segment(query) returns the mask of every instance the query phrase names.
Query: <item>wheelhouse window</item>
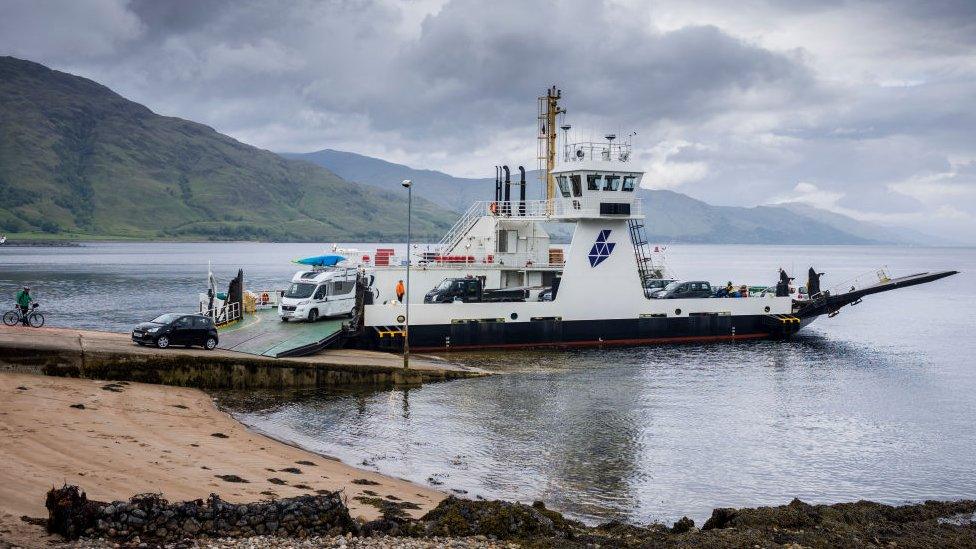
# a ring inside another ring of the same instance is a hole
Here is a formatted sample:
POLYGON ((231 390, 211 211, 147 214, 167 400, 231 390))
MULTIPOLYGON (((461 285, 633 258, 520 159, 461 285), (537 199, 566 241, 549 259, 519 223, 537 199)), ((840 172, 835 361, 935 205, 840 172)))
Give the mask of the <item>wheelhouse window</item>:
POLYGON ((619 175, 606 175, 605 178, 604 191, 617 191, 619 187, 621 179, 619 175))
POLYGON ((623 182, 621 190, 627 192, 633 192, 635 188, 636 178, 635 176, 623 176, 623 182))
POLYGON ((600 181, 602 176, 598 174, 587 174, 587 190, 596 191, 600 190, 600 181))
POLYGON ((573 197, 582 197, 582 179, 580 175, 571 175, 570 178, 572 190, 573 197))
POLYGON ((556 178, 560 191, 565 199, 571 196, 569 187, 566 176, 558 176, 556 178))

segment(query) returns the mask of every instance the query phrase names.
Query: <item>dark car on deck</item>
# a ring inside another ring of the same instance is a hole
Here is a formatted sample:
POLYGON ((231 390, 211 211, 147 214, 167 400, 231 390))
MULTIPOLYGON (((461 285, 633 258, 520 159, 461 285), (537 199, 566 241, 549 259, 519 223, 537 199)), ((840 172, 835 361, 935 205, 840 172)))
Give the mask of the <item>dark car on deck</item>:
POLYGON ((686 282, 672 282, 663 291, 656 294, 656 298, 672 299, 695 298, 705 298, 712 297, 712 290, 709 282, 701 281, 690 281, 686 282))
POLYGON ((645 280, 643 285, 645 296, 650 298, 663 291, 671 283, 676 281, 672 279, 661 279, 651 278, 645 280))
POLYGON ((159 316, 151 321, 139 324, 132 330, 132 340, 140 345, 153 345, 160 348, 164 348, 174 345, 181 345, 187 347, 198 345, 210 350, 216 347, 219 341, 216 327, 211 318, 198 314, 167 313, 159 316))

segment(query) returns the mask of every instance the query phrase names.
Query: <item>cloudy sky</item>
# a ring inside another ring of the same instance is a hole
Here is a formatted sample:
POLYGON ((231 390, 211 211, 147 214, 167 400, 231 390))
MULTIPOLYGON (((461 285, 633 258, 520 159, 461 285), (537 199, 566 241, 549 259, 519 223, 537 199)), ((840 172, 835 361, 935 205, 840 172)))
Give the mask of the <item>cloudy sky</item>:
POLYGON ((874 222, 906 226, 971 242, 976 241, 976 1, 695 1, 358 0, 324 1, 0 0, 0 54, 15 55, 96 80, 160 113, 200 121, 248 143, 276 151, 303 152, 333 147, 463 176, 491 176, 494 163, 535 165, 535 98, 551 83, 562 88, 569 121, 582 138, 635 131, 639 163, 648 173, 644 186, 673 189, 716 204, 741 205, 799 201, 874 222))

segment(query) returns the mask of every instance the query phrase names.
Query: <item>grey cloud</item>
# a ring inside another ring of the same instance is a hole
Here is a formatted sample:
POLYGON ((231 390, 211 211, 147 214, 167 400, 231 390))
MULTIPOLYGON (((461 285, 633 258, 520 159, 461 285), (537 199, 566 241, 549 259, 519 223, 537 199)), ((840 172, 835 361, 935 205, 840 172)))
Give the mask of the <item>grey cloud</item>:
MULTIPOLYGON (((751 90, 767 94, 771 102, 814 99, 817 85, 809 71, 796 59, 747 44, 711 26, 686 28, 659 34, 613 14, 597 2, 563 2, 535 10, 523 10, 523 3, 495 2, 490 12, 475 20, 470 15, 482 4, 472 1, 456 1, 425 21, 420 39, 406 51, 404 77, 418 93, 407 108, 376 121, 380 124, 424 124, 431 112, 441 110, 445 121, 465 120, 485 126, 521 124, 533 119, 535 105, 526 99, 538 95, 542 83, 557 83, 571 95, 570 108, 612 123, 644 124, 657 119, 700 120, 719 110, 734 106, 737 94, 751 90)), ((433 131, 450 131, 447 127, 433 127, 433 131)))
MULTIPOLYGON (((810 182, 827 192, 844 193, 838 205, 860 211, 896 214, 923 213, 946 203, 976 217, 976 203, 927 201, 892 190, 893 185, 954 172, 953 185, 975 185, 973 137, 976 133, 976 2, 831 2, 747 1, 730 9, 728 3, 701 4, 700 10, 744 10, 775 32, 776 21, 800 16, 884 22, 884 28, 868 28, 877 44, 872 62, 879 68, 904 67, 906 87, 881 87, 868 78, 838 79, 823 71, 831 62, 802 47, 774 50, 724 24, 692 23, 662 31, 655 23, 657 4, 577 0, 532 2, 451 0, 425 17, 419 27, 404 30, 405 13, 418 5, 380 1, 298 0, 284 5, 256 0, 154 1, 93 0, 72 3, 6 2, 0 6, 0 54, 12 54, 95 79, 161 113, 194 119, 267 149, 297 151, 329 147, 385 156, 421 167, 446 168, 470 175, 500 160, 531 163, 535 155, 535 97, 550 84, 560 85, 575 128, 637 131, 642 160, 651 161, 651 149, 661 141, 695 143, 670 155, 666 162, 697 163, 707 167, 677 190, 720 204, 756 205, 791 190, 799 182, 810 182)), ((856 43, 863 37, 841 34, 824 36, 835 44, 856 43)))

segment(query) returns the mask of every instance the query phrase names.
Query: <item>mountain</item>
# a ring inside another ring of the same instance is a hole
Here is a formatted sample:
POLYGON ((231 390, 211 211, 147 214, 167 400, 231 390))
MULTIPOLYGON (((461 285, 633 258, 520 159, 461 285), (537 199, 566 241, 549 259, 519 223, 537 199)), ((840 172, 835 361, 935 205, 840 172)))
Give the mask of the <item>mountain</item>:
POLYGON ((907 228, 883 225, 859 221, 843 215, 821 209, 802 203, 791 202, 776 205, 798 215, 819 220, 840 230, 857 234, 865 238, 879 242, 904 244, 920 246, 957 246, 962 245, 960 242, 945 238, 931 235, 907 228))
MULTIPOLYGON (((742 207, 715 206, 674 191, 641 189, 640 193, 643 200, 648 236, 653 241, 699 243, 826 244, 915 244, 921 237, 905 230, 882 227, 823 210, 801 205, 742 207)), ((491 199, 494 191, 494 178, 459 178, 437 171, 417 169, 354 153, 326 149, 318 152, 284 154, 290 158, 306 160, 327 168, 345 179, 385 189, 393 189, 404 179, 414 180, 414 193, 442 206, 461 213, 474 201, 491 199)), ((530 186, 528 196, 537 197, 542 194, 536 171, 526 175, 530 186)), ((564 230, 560 236, 569 237, 564 230)))
MULTIPOLYGON (((642 189, 641 194, 643 200, 648 238, 653 241, 670 242, 734 244, 894 244, 895 240, 875 238, 875 231, 866 229, 862 231, 853 226, 845 230, 820 220, 814 215, 800 215, 785 208, 774 206, 738 207, 714 206, 675 191, 642 189)), ((851 219, 852 224, 860 223, 851 219)))
MULTIPOLYGON (((0 57, 0 232, 31 233, 88 237, 297 240, 301 241, 388 241, 403 238, 406 226, 403 194, 350 183, 319 165, 290 159, 242 143, 199 123, 159 115, 93 81, 12 57, 0 57)), ((413 228, 418 238, 436 239, 452 224, 454 213, 420 198, 414 203, 413 228)))
MULTIPOLYGON (((365 184, 389 190, 398 189, 402 180, 409 179, 417 183, 414 189, 414 193, 455 212, 463 212, 475 201, 492 199, 494 192, 494 178, 467 178, 455 177, 439 171, 412 168, 380 159, 349 152, 327 149, 309 153, 281 153, 284 157, 305 160, 326 168, 346 180, 365 184)), ((538 172, 532 172, 526 175, 530 188, 539 189, 538 172)), ((517 166, 512 167, 514 180, 518 179, 517 166)))

